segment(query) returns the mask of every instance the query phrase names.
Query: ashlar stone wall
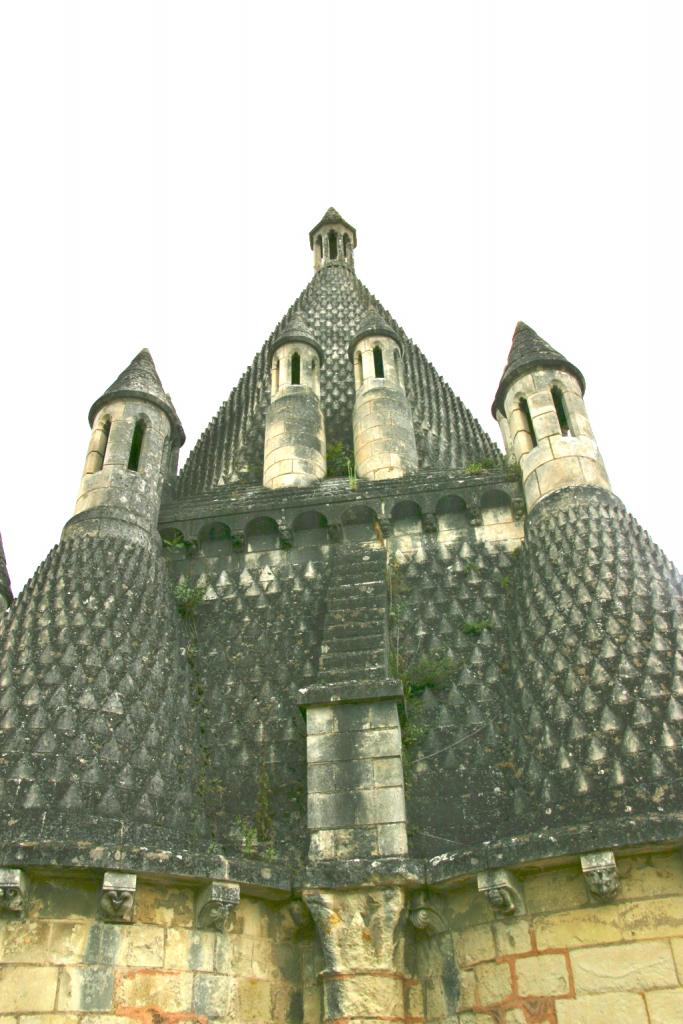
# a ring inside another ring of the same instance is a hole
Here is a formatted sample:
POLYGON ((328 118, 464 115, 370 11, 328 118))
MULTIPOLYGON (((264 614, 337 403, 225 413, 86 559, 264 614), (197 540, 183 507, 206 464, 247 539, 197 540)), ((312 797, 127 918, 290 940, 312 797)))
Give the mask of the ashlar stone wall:
MULTIPOLYGON (((589 894, 578 864, 521 874, 525 913, 512 916, 496 915, 473 887, 446 895, 441 909, 453 936, 461 987, 458 1024, 676 1024, 683 1019, 683 862, 678 852, 617 859, 620 886, 614 901, 602 902, 589 894)), ((431 1024, 454 1021, 439 1003, 438 994, 426 1008, 426 1020, 431 1024)))
POLYGON ((0 1024, 170 1024, 176 1022, 243 1024, 287 1024, 304 1019, 304 998, 307 1003, 306 1019, 316 1021, 320 1015, 320 997, 314 965, 309 970, 309 994, 304 997, 301 963, 316 964, 304 935, 295 941, 297 922, 290 905, 243 896, 223 932, 195 929, 193 889, 138 881, 134 924, 111 923, 95 919, 98 881, 64 877, 32 882, 29 909, 25 920, 0 919, 0 1024))

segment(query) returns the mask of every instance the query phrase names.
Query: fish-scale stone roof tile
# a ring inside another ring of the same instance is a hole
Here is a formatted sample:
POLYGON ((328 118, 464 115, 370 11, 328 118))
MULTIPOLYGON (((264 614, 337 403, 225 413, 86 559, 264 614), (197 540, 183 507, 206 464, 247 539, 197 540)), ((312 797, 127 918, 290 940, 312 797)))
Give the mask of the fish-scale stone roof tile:
POLYGON ((49 555, 15 603, 0 645, 0 724, 3 758, 0 768, 0 788, 4 791, 3 812, 27 840, 56 838, 73 841, 110 842, 126 833, 129 845, 179 848, 191 841, 194 828, 201 830, 194 793, 194 743, 188 677, 180 652, 179 619, 172 603, 164 562, 157 552, 118 538, 65 538, 49 555))

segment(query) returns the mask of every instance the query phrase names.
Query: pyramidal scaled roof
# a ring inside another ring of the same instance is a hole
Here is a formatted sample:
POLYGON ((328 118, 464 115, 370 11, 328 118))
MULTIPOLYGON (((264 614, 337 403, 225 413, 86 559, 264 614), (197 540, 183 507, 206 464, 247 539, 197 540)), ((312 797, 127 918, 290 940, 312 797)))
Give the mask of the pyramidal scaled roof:
POLYGON ((503 411, 504 396, 508 388, 517 378, 534 369, 547 368, 564 369, 577 378, 583 393, 585 389, 585 380, 580 370, 560 353, 553 348, 530 327, 520 320, 516 326, 507 362, 497 390, 491 412, 495 416, 497 410, 503 411))
POLYGON ((185 442, 185 435, 180 420, 169 395, 164 390, 150 352, 147 348, 143 348, 117 378, 93 404, 89 413, 89 420, 91 427, 98 411, 108 402, 116 398, 142 398, 155 404, 168 414, 173 425, 174 435, 174 443, 180 446, 185 442))
MULTIPOLYGON (((392 316, 359 280, 352 265, 340 255, 340 259, 326 259, 271 334, 199 440, 181 470, 178 483, 178 497, 202 494, 223 486, 240 482, 258 485, 262 482, 265 418, 270 401, 270 358, 273 348, 296 314, 302 316, 307 329, 321 350, 320 398, 328 446, 340 443, 353 449, 352 421, 355 396, 354 371, 347 350, 370 315, 375 325, 381 321, 381 332, 395 338, 402 348, 406 395, 412 412, 420 469, 444 470, 462 468, 471 463, 500 458, 500 451, 463 402, 458 398, 392 316)), ((331 209, 336 223, 346 223, 331 209)))

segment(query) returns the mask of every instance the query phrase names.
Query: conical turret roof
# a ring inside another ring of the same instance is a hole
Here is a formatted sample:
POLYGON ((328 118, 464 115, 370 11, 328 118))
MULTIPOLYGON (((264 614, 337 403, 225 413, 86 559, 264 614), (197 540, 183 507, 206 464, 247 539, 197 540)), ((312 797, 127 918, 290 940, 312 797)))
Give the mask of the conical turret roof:
POLYGON ((577 379, 583 392, 585 388, 585 380, 581 371, 537 334, 533 329, 520 320, 516 326, 506 366, 498 387, 492 408, 492 413, 495 417, 497 410, 503 411, 503 404, 506 391, 517 378, 534 369, 547 368, 564 369, 577 379))
POLYGON ((380 313, 374 306, 370 306, 360 323, 356 334, 353 339, 353 343, 367 336, 380 336, 389 337, 397 341, 400 340, 395 328, 391 327, 380 313))
POLYGON ((108 402, 116 398, 142 398, 156 405, 167 413, 173 425, 173 433, 174 445, 181 446, 185 440, 183 428, 169 395, 164 390, 150 352, 147 348, 143 348, 117 378, 93 404, 89 413, 89 420, 91 427, 98 411, 108 402))
POLYGON ((287 343, 300 341, 316 349, 321 360, 321 366, 323 361, 324 355, 322 348, 315 338, 303 316, 296 310, 289 319, 281 331, 271 342, 271 356, 278 348, 287 343))

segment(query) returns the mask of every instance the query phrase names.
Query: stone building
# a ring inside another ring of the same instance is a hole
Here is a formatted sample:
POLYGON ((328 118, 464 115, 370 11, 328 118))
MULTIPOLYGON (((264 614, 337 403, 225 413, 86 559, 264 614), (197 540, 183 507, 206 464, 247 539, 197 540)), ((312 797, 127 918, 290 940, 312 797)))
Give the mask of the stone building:
POLYGON ((331 208, 310 234, 315 273, 177 472, 184 429, 145 349, 90 409, 91 435, 74 517, 16 601, 0 558, 0 794, 0 1024, 163 1024, 192 1021, 276 1024, 387 1021, 433 1024, 672 1024, 683 1019, 683 609, 681 577, 612 493, 586 411, 582 371, 520 322, 492 405, 506 449, 503 453, 354 272, 355 230, 331 208))

